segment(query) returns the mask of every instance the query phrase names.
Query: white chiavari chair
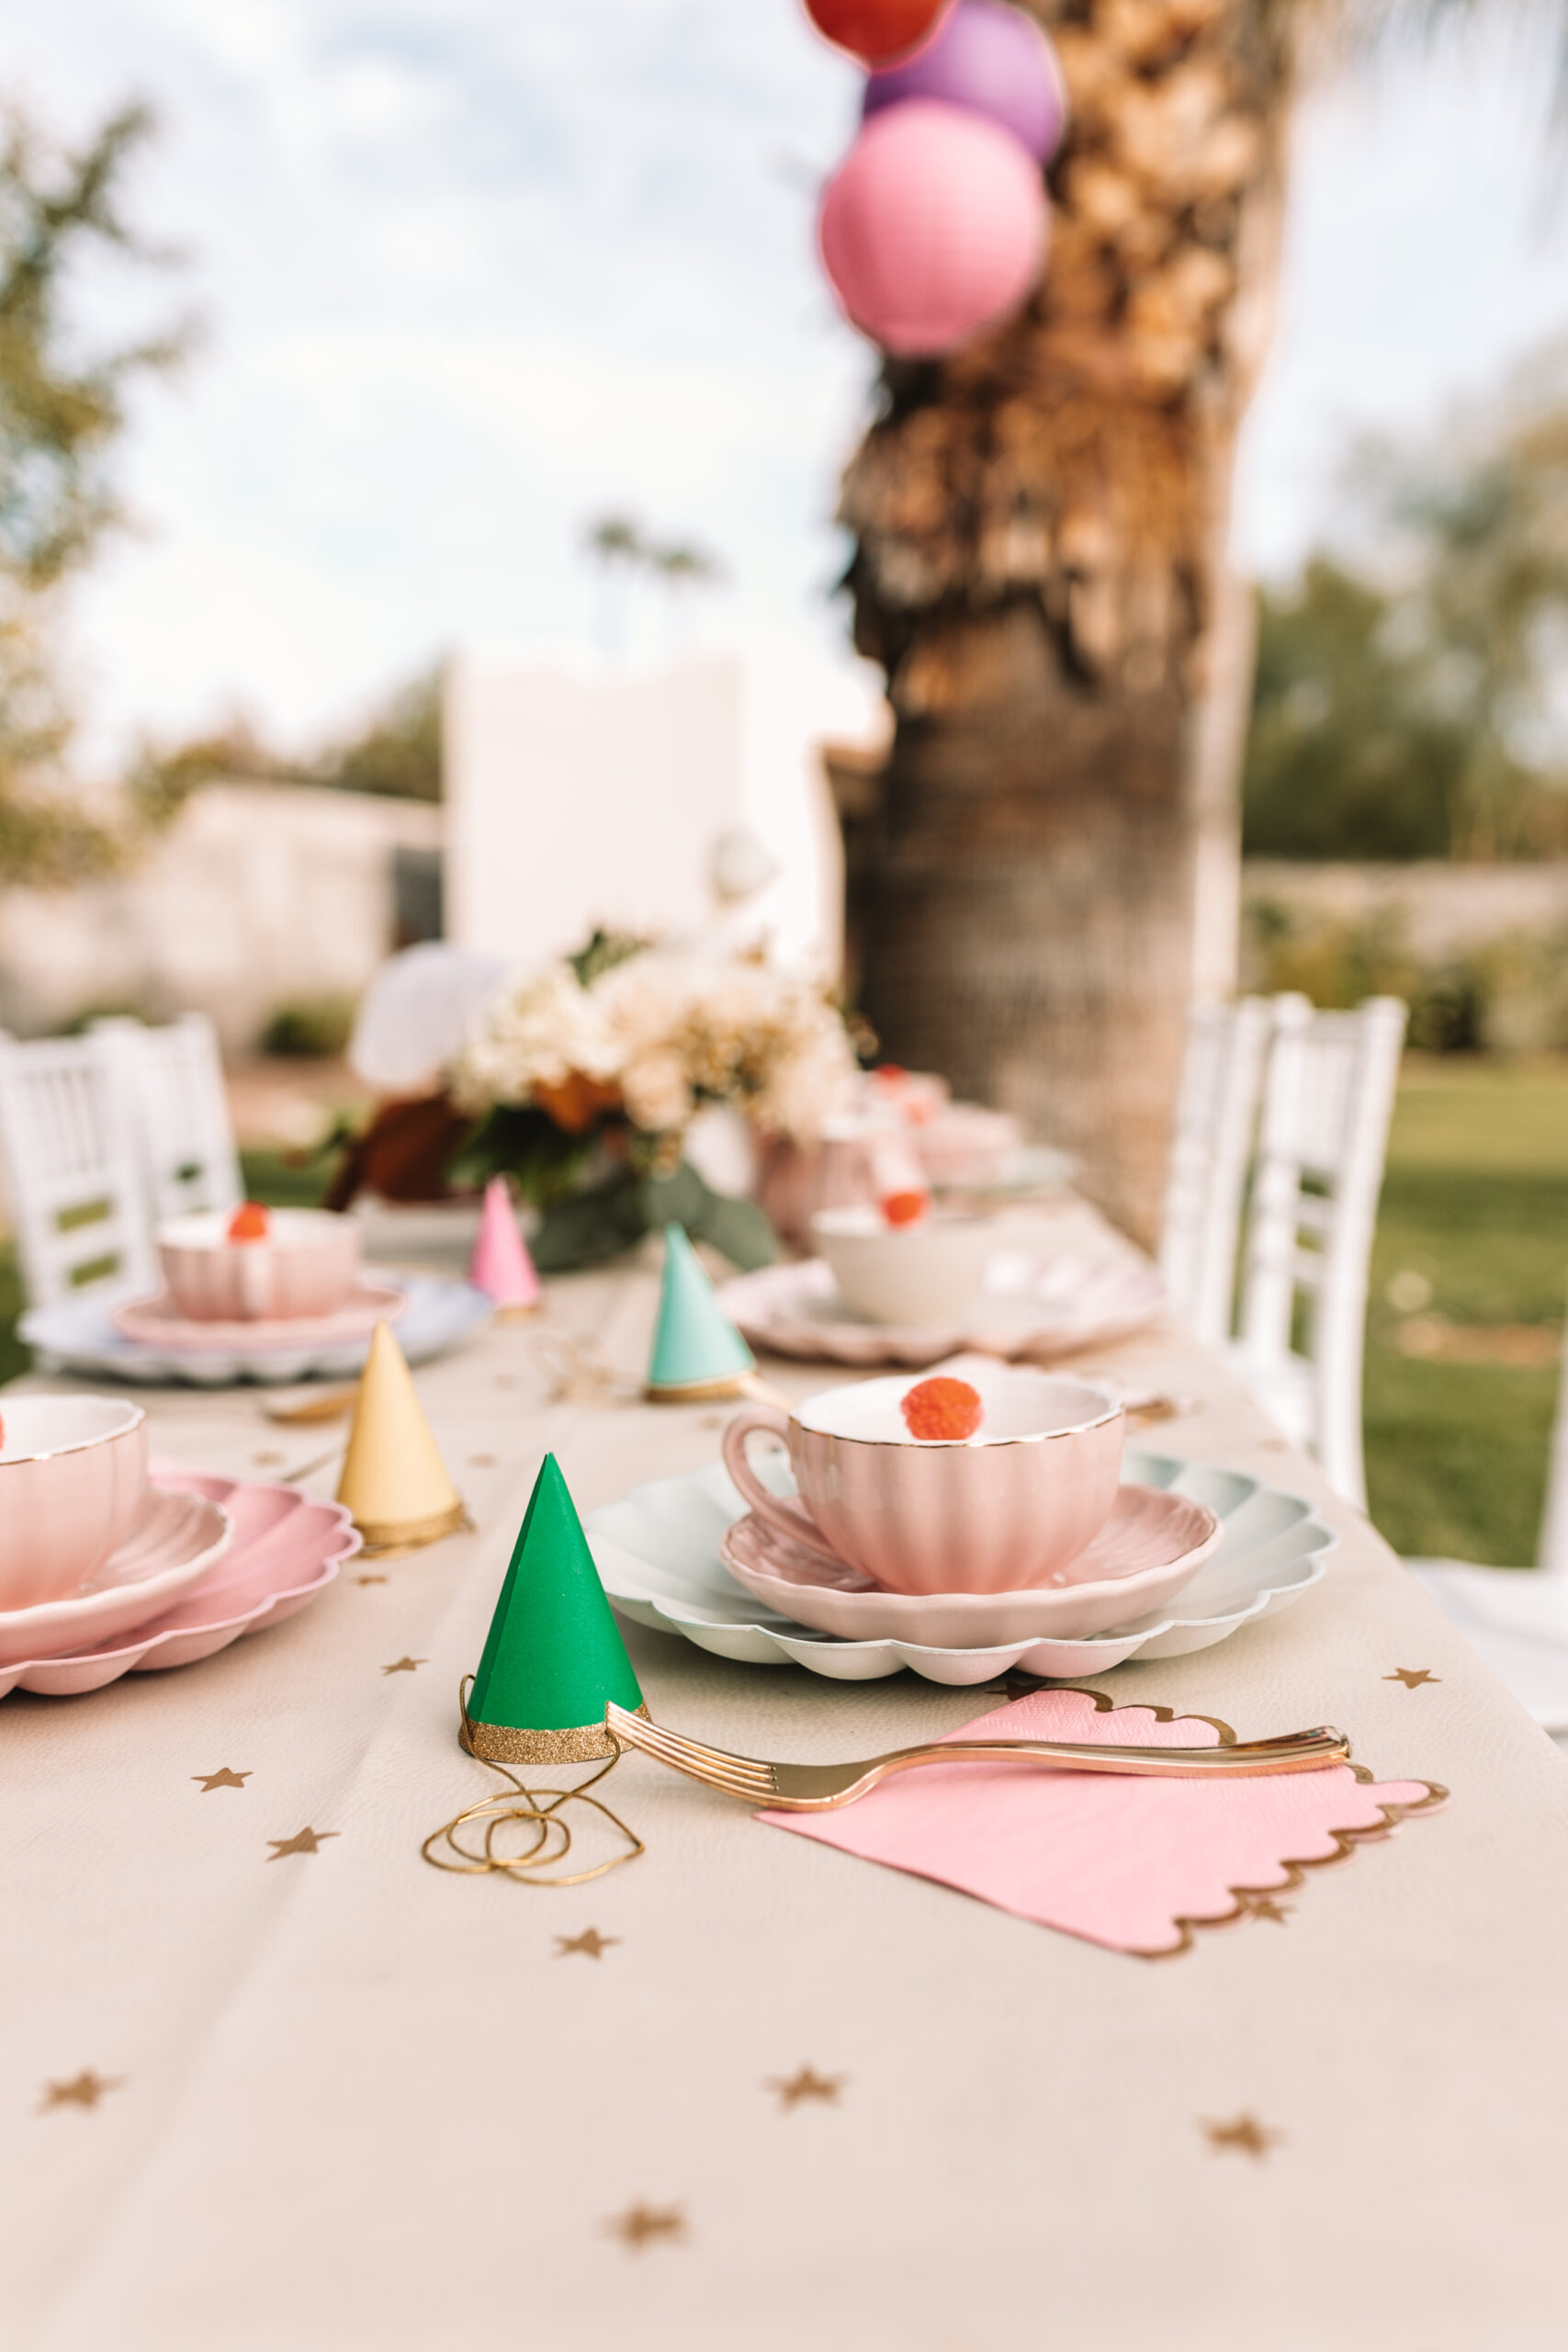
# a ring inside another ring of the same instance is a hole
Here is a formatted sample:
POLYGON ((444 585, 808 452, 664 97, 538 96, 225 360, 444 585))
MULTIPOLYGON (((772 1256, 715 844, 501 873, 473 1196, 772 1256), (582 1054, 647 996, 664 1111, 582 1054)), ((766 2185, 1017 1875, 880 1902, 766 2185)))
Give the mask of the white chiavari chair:
POLYGON ((1160 1269, 1173 1310, 1197 1337, 1218 1344, 1230 1335, 1242 1207, 1256 1129, 1272 1016, 1267 1001, 1251 997, 1234 1003, 1202 1002, 1191 1007, 1170 1158, 1160 1252, 1160 1269))
POLYGON ((1348 1012, 1317 1012, 1303 996, 1277 998, 1245 1254, 1240 1335, 1232 1357, 1243 1378, 1286 1433, 1314 1451, 1332 1484, 1359 1509, 1365 1509, 1361 1414, 1364 1328, 1371 1249, 1406 1014, 1397 999, 1375 999, 1348 1012))
POLYGON ((19 1042, 0 1034, 0 1166, 28 1300, 34 1306, 53 1305, 95 1288, 152 1288, 153 1266, 149 1218, 131 1121, 118 1072, 91 1036, 19 1042))

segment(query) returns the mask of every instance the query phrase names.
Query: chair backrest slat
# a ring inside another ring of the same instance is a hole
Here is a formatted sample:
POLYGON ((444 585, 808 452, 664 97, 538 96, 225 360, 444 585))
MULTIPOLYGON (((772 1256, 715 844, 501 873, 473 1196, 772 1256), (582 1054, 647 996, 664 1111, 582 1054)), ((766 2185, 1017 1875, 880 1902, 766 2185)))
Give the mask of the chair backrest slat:
POLYGON ((1230 1330, 1242 1197, 1253 1144, 1271 1016, 1264 1000, 1245 999, 1234 1004, 1201 1003, 1191 1007, 1169 1165, 1160 1257, 1161 1270, 1174 1310, 1200 1338, 1217 1342, 1230 1330))

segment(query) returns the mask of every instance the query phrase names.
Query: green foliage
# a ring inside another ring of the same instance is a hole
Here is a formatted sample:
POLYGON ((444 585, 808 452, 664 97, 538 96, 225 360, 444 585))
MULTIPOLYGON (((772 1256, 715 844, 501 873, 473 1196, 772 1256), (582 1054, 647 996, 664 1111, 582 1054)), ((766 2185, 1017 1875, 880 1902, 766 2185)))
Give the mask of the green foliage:
POLYGON ((1287 595, 1261 592, 1253 713, 1243 785, 1244 842, 1247 854, 1314 859, 1448 857, 1453 847, 1452 805, 1464 769, 1465 745, 1457 727, 1432 715, 1425 694, 1422 663, 1413 652, 1390 648, 1391 600, 1326 556, 1312 560, 1299 586, 1287 595))
POLYGON ((1416 1048, 1437 1053, 1487 1051, 1512 1053, 1568 1049, 1568 939, 1559 933, 1516 933, 1441 956, 1422 956, 1411 944, 1398 914, 1384 911, 1352 920, 1322 919, 1255 896, 1243 905, 1241 975, 1244 989, 1263 993, 1297 989, 1324 1007, 1349 1007, 1376 993, 1399 996, 1410 1008, 1408 1040, 1416 1048))
POLYGON ((442 713, 440 668, 436 665, 398 691, 358 733, 325 753, 310 769, 310 780, 340 789, 389 797, 439 801, 442 797, 442 713))
POLYGON ((588 989, 600 977, 640 954, 649 943, 629 934, 610 933, 597 926, 586 944, 567 959, 581 988, 588 989))
POLYGON ((24 1374, 31 1367, 31 1352, 17 1335, 17 1325, 23 1305, 18 1265, 13 1250, 5 1239, 0 1238, 0 1385, 24 1374))
POLYGON ((1244 845, 1250 854, 1306 858, 1525 859, 1568 853, 1568 738, 1558 707, 1568 640, 1568 351, 1550 355, 1515 380, 1485 414, 1452 424, 1431 451, 1400 456, 1375 446, 1363 450, 1351 478, 1347 526, 1377 558, 1356 567, 1341 553, 1319 552, 1292 589, 1260 595, 1258 657, 1244 783, 1244 845))
POLYGON ((592 559, 607 569, 620 567, 629 571, 640 571, 672 589, 723 583, 728 575, 723 560, 695 543, 684 540, 660 540, 649 537, 634 515, 614 509, 592 520, 584 533, 584 546, 592 559))
POLYGON ((341 1054, 346 1046, 355 1017, 355 1001, 350 997, 333 994, 288 1001, 275 1009, 259 1039, 263 1051, 276 1056, 306 1059, 329 1059, 341 1054))
POLYGON ((126 854, 135 828, 122 811, 93 808, 62 790, 59 772, 71 735, 70 715, 51 660, 51 598, 66 577, 85 564, 119 514, 109 462, 125 424, 128 390, 140 376, 169 366, 189 342, 189 330, 85 353, 70 317, 69 288, 78 269, 107 254, 144 261, 160 258, 136 238, 122 209, 122 187, 128 160, 152 127, 146 109, 131 106, 114 116, 79 150, 54 146, 14 107, 0 129, 0 883, 21 880, 62 886, 114 869, 126 854))
POLYGON ((310 760, 298 758, 267 742, 250 719, 240 715, 210 731, 166 746, 146 741, 128 782, 135 806, 144 823, 166 821, 199 786, 221 779, 311 785, 378 796, 439 801, 442 796, 442 716, 440 670, 436 665, 396 691, 355 732, 345 736, 310 760))
POLYGON ((606 1263, 671 1222, 682 1225, 693 1240, 707 1241, 743 1272, 773 1262, 778 1247, 770 1221, 755 1203, 715 1193, 693 1168, 683 1162, 668 1176, 640 1176, 629 1167, 590 1191, 580 1192, 547 1209, 529 1247, 539 1272, 548 1273, 606 1263))
POLYGON ((570 1135, 561 1128, 538 1105, 495 1105, 459 1148, 448 1171, 452 1183, 458 1188, 477 1188, 498 1173, 513 1177, 525 1199, 544 1210, 564 1201, 581 1186, 594 1154, 596 1139, 592 1134, 570 1135))
POLYGON ((329 1170, 322 1154, 287 1152, 256 1148, 243 1148, 240 1155, 245 1198, 278 1207, 312 1207, 321 1205, 329 1182, 329 1170))

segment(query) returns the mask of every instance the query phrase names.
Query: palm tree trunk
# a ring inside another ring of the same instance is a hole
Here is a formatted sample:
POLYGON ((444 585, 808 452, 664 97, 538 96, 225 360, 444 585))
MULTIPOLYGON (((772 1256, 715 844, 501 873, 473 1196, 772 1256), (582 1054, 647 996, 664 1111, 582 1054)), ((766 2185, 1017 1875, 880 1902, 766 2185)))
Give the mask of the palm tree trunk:
POLYGON ((1234 439, 1265 341, 1278 254, 1280 117, 1290 61, 1251 0, 1037 0, 1054 28, 1074 105, 1073 132, 1054 171, 1055 249, 1043 289, 1023 317, 941 365, 888 364, 880 415, 847 470, 841 513, 857 537, 851 571, 858 645, 884 663, 897 726, 878 805, 851 831, 849 921, 864 1009, 891 1058, 937 1069, 1080 1155, 1086 1188, 1142 1239, 1155 1232, 1186 1005, 1196 978, 1227 981, 1235 896, 1236 778, 1249 673, 1249 609, 1223 570, 1234 439))

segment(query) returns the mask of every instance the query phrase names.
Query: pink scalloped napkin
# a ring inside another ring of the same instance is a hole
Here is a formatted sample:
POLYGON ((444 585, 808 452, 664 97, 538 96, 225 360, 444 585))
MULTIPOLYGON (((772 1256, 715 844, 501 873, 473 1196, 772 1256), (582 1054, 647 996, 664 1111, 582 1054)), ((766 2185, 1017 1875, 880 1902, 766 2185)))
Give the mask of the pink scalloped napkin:
MULTIPOLYGON (((1388 1834, 1410 1811, 1434 1809, 1447 1793, 1427 1781, 1373 1782, 1356 1767, 1214 1782, 1104 1776, 1018 1765, 927 1767, 894 1778, 842 1813, 814 1815, 764 1811, 763 1821, 878 1862, 940 1882, 1028 1919, 1122 1951, 1151 1957, 1182 1950, 1197 1926, 1234 1919, 1248 1909, 1247 1897, 1296 1884, 1304 1868, 1338 1860, 1359 1841, 1388 1834)), ((1089 1693, 1056 1688, 1032 1693, 946 1736, 954 1739, 1005 1736, 1196 1747, 1219 1744, 1218 1728, 1201 1717, 1162 1721, 1145 1705, 1100 1712, 1089 1693)))

